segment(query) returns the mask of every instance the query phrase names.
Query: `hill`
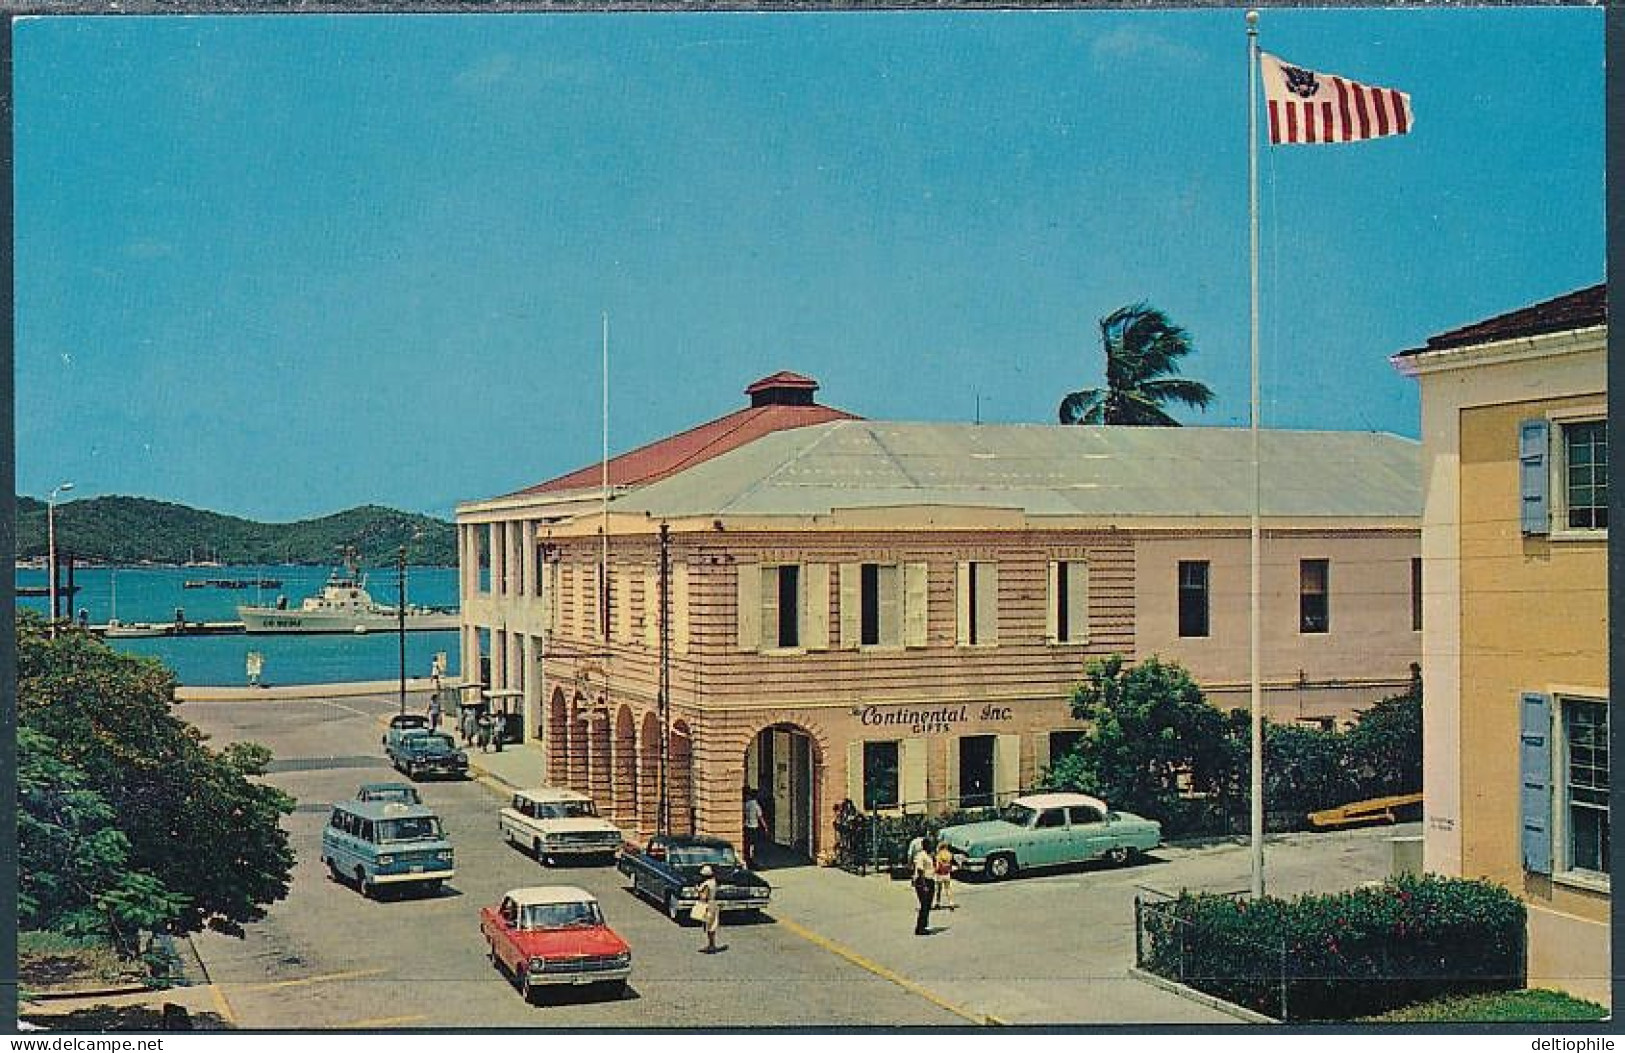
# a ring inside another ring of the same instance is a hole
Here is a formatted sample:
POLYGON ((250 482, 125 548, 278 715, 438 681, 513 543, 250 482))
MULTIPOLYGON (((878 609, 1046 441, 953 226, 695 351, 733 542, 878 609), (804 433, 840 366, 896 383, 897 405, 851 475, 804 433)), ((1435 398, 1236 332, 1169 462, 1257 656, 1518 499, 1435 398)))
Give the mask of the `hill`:
MULTIPOLYGON (((86 561, 132 564, 143 562, 174 564, 207 559, 227 564, 279 563, 334 564, 344 546, 355 546, 364 565, 394 564, 399 546, 406 544, 408 562, 417 565, 456 565, 455 526, 442 520, 370 504, 323 517, 284 524, 263 523, 146 498, 106 496, 57 504, 55 519, 58 550, 86 561)), ((17 558, 45 558, 48 545, 45 502, 18 496, 16 508, 17 558)))

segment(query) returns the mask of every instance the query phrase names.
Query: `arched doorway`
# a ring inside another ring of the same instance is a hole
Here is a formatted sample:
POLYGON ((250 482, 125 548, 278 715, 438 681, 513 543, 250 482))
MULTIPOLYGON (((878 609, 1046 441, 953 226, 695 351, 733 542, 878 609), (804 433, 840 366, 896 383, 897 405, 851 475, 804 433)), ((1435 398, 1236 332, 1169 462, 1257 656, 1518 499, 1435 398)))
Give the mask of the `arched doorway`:
POLYGON ((670 796, 671 833, 690 834, 694 832, 694 807, 691 770, 692 744, 690 729, 685 722, 679 721, 671 727, 669 742, 668 777, 670 796))
POLYGON ((584 696, 578 692, 572 701, 570 727, 566 765, 567 786, 580 792, 589 792, 588 767, 588 757, 589 739, 587 723, 586 701, 584 696))
POLYGON ((606 700, 601 696, 588 714, 588 731, 589 783, 588 792, 595 802, 611 802, 611 779, 612 763, 610 718, 606 700))
POLYGON ((756 790, 768 819, 770 844, 764 847, 764 856, 770 865, 806 861, 816 856, 818 845, 817 825, 819 789, 824 766, 818 742, 807 730, 788 724, 776 724, 762 729, 747 746, 744 765, 746 786, 756 790))
POLYGON ((549 782, 557 784, 566 782, 568 778, 568 759, 570 755, 571 736, 569 704, 562 689, 555 689, 550 701, 548 717, 548 734, 545 742, 547 761, 546 776, 549 782))
POLYGON ((639 736, 638 803, 640 827, 647 831, 657 831, 660 824, 659 803, 660 750, 658 717, 651 712, 644 715, 639 736))
POLYGON ((635 829, 640 826, 637 797, 639 781, 634 719, 630 707, 622 705, 617 713, 613 751, 614 777, 612 781, 613 807, 617 822, 624 827, 635 829))

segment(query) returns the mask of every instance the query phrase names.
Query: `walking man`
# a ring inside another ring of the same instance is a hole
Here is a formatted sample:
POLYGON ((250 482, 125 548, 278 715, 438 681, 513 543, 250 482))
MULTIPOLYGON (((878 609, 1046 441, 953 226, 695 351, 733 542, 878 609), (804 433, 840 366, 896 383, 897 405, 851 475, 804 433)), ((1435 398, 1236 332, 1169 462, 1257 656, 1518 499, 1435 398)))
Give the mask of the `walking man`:
POLYGON ((431 731, 438 731, 442 716, 442 708, 439 690, 437 687, 432 694, 429 702, 427 714, 431 731))
POLYGON ((751 869, 759 869, 759 855, 761 843, 765 842, 767 833, 765 814, 755 789, 746 788, 743 810, 745 834, 746 866, 751 869))
POLYGON ((929 935, 928 924, 933 901, 936 893, 934 842, 926 838, 914 856, 912 862, 912 882, 918 905, 918 909, 914 934, 919 937, 929 935))

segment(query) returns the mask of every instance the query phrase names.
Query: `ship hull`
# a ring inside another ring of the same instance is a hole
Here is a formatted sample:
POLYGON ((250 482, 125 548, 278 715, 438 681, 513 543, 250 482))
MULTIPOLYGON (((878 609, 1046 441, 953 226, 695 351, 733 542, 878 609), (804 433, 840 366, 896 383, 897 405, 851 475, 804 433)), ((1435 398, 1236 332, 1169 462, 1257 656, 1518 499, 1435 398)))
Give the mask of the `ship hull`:
MULTIPOLYGON (((248 634, 340 634, 395 633, 402 627, 393 613, 378 614, 367 612, 314 612, 240 606, 237 612, 248 634)), ((435 612, 409 612, 404 619, 405 631, 455 630, 460 625, 457 613, 435 612)))

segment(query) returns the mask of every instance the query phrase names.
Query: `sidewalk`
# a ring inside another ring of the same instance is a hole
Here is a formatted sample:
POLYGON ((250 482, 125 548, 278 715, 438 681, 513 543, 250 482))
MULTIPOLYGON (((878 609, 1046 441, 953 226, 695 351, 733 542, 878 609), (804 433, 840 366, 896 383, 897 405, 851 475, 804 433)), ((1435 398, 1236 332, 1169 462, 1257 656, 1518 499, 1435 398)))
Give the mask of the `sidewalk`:
POLYGON ((528 742, 518 744, 506 744, 501 751, 482 752, 476 744, 463 747, 468 755, 471 776, 483 779, 505 793, 545 786, 545 753, 539 744, 528 742))

